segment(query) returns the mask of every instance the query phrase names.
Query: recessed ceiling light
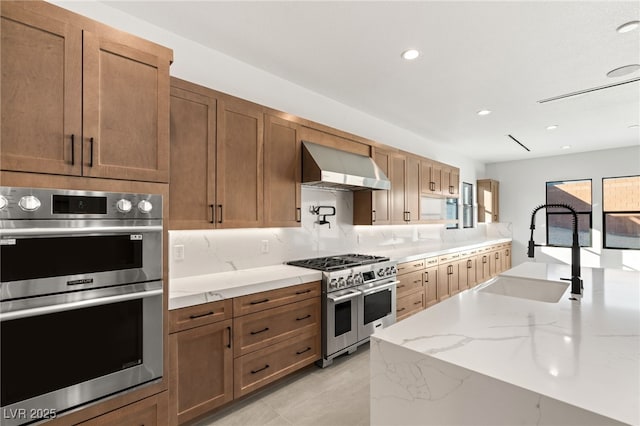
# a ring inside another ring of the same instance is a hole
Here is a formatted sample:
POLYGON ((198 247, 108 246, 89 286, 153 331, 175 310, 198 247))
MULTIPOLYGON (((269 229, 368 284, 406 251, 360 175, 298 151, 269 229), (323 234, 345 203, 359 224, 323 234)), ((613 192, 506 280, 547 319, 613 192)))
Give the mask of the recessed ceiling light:
POLYGON ((571 148, 571 145, 565 145, 561 147, 561 149, 566 150, 571 148))
POLYGON ((640 21, 634 20, 621 25, 615 30, 620 33, 624 33, 629 32, 636 29, 640 26, 640 21))
POLYGON ((414 49, 409 49, 404 51, 401 55, 403 59, 408 60, 413 60, 419 57, 420 53, 418 50, 414 49))
POLYGON ((638 64, 631 64, 629 65, 623 66, 612 70, 607 73, 606 75, 611 78, 614 77, 619 77, 630 74, 636 71, 640 70, 640 65, 638 64))
POLYGON ((491 114, 491 112, 490 110, 482 109, 484 110, 479 110, 477 113, 477 115, 481 116, 485 116, 491 114))
POLYGON ((550 125, 545 129, 550 130, 554 130, 558 128, 558 125, 550 125))

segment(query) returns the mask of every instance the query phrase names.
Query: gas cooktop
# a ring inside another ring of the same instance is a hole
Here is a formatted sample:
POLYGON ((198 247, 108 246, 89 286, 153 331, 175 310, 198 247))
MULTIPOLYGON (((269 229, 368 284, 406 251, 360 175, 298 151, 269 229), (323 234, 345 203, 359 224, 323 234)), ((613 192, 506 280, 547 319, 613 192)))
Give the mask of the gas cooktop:
POLYGON ((363 265, 371 264, 388 261, 389 257, 358 254, 346 254, 340 255, 306 259, 287 262, 290 265, 304 267, 328 272, 329 271, 337 271, 363 265))

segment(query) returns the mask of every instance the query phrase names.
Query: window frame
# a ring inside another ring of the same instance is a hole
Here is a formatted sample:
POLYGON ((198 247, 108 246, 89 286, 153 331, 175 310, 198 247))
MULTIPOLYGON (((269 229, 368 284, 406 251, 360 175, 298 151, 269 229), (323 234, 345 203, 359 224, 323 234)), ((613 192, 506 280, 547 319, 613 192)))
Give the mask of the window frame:
MULTIPOLYGON (((548 189, 550 184, 579 182, 589 182, 590 186, 590 194, 591 198, 590 203, 591 211, 576 211, 578 219, 578 223, 580 223, 580 217, 588 217, 588 228, 589 232, 588 237, 588 244, 579 244, 580 248, 593 247, 593 180, 590 178, 583 178, 581 179, 572 179, 548 181, 545 184, 545 200, 546 204, 550 204, 548 189)), ((571 244, 566 245, 554 243, 550 240, 550 217, 568 215, 572 215, 571 211, 554 212, 550 212, 548 208, 545 209, 546 231, 546 244, 551 247, 570 248, 571 244)))
POLYGON ((638 210, 622 211, 609 211, 605 210, 605 180, 611 179, 640 178, 640 175, 628 175, 626 176, 618 176, 602 177, 601 181, 602 201, 602 249, 619 250, 640 250, 640 248, 628 247, 615 247, 607 245, 607 241, 606 220, 608 215, 623 214, 636 214, 640 216, 640 204, 638 210))
POLYGON ((473 207, 474 203, 474 192, 473 183, 463 182, 462 185, 462 229, 470 228, 474 228, 474 211, 473 207), (470 210, 470 223, 468 226, 465 222, 465 212, 467 209, 470 210), (467 185, 469 188, 469 203, 465 203, 465 188, 467 185))
POLYGON ((445 199, 445 229, 449 230, 450 229, 460 229, 460 221, 459 216, 460 212, 459 203, 459 198, 447 197, 445 199), (448 205, 455 205, 455 218, 448 218, 448 205), (449 223, 448 220, 456 220, 456 223, 449 223), (449 203, 449 200, 456 200, 452 203, 449 203))

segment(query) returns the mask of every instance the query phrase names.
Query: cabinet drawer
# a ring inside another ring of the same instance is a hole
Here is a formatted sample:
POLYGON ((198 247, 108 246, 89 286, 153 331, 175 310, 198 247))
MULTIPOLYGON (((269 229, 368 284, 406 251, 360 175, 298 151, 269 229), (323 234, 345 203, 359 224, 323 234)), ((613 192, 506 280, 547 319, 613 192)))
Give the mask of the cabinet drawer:
POLYGON ((433 257, 425 259, 425 263, 426 267, 429 267, 438 265, 438 257, 433 257))
POLYGON ((425 267, 425 259, 416 260, 416 261, 400 263, 397 266, 397 274, 400 275, 424 269, 425 267))
POLYGON ((247 315, 234 319, 234 356, 237 357, 280 342, 295 336, 308 332, 320 333, 320 309, 321 305, 320 298, 316 297, 291 304, 247 315))
POLYGON ((424 292, 416 292, 400 298, 398 298, 396 306, 396 320, 399 321, 415 313, 420 311, 425 308, 424 292))
POLYGON ((396 288, 397 288, 397 297, 399 298, 411 293, 418 291, 423 291, 424 287, 423 278, 423 271, 415 271, 408 274, 398 277, 399 283, 396 288))
POLYGON ((452 262, 453 261, 460 259, 462 253, 458 252, 457 253, 453 253, 441 256, 437 259, 439 264, 452 262))
POLYGON ((87 421, 79 424, 83 426, 117 426, 126 424, 132 425, 158 426, 167 424, 168 399, 166 391, 164 392, 123 407, 87 421))
POLYGON ((183 330, 232 318, 232 299, 222 300, 169 311, 169 334, 183 330))
POLYGON ((242 316, 248 314, 261 311, 268 309, 311 298, 320 296, 320 281, 309 283, 256 293, 245 296, 237 297, 233 299, 233 307, 234 317, 242 316))
POLYGON ((320 358, 321 343, 319 333, 315 333, 292 338, 280 343, 251 353, 235 359, 234 378, 234 399, 245 395, 292 372, 312 363, 320 358))

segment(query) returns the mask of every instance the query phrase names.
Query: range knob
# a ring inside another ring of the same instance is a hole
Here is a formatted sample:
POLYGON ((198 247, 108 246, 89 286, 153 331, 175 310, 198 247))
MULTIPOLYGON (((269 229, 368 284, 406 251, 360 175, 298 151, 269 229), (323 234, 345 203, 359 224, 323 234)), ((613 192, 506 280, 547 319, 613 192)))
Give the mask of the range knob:
POLYGON ((383 277, 384 275, 384 270, 385 269, 381 268, 377 271, 377 275, 380 277, 383 277))
POLYGON ((340 287, 342 287, 346 285, 344 278, 345 277, 339 277, 337 286, 340 287))
POLYGON ((354 282, 357 284, 362 284, 363 282, 363 278, 361 274, 357 274, 354 278, 354 282))
POLYGON ((349 275, 346 280, 346 284, 350 286, 351 285, 354 283, 354 277, 351 275, 349 275))
POLYGON ((122 213, 128 213, 132 208, 132 204, 129 200, 125 199, 121 199, 117 201, 116 206, 117 210, 122 213))
POLYGON ((8 205, 8 201, 5 196, 0 195, 0 210, 4 210, 7 206, 8 205))
POLYGON ((385 269, 385 276, 389 276, 391 273, 391 269, 392 268, 388 267, 386 268, 385 269))
POLYGON ((27 195, 29 196, 24 196, 19 200, 18 204, 20 208, 24 211, 36 211, 39 207, 40 209, 41 204, 40 200, 36 197, 32 195, 27 195))
POLYGON ((144 213, 148 213, 152 210, 153 206, 152 203, 146 200, 141 200, 138 204, 138 208, 140 212, 144 213))
POLYGON ((329 288, 332 289, 338 288, 337 287, 337 282, 336 278, 332 278, 329 283, 329 288))
POLYGON ((397 273, 396 268, 397 267, 393 266, 391 268, 391 274, 395 274, 394 275, 397 273))

